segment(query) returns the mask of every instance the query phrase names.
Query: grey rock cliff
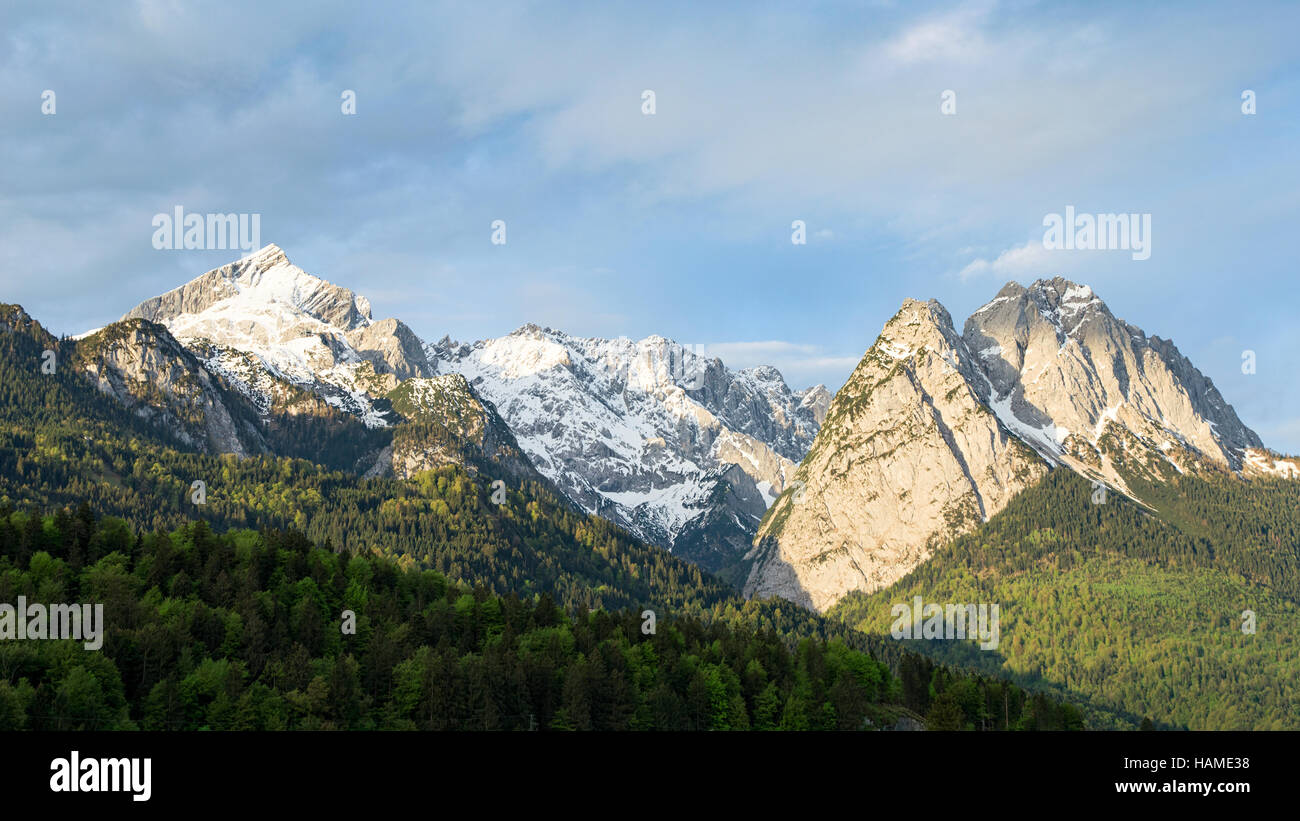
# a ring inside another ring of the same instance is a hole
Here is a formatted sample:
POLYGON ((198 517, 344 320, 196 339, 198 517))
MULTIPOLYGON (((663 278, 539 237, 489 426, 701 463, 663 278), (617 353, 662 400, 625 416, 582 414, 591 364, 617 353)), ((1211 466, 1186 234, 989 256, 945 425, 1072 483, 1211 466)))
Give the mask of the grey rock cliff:
POLYGON ((260 429, 256 409, 218 375, 211 373, 162 326, 140 319, 133 319, 112 324, 76 342, 74 363, 102 392, 113 396, 138 415, 157 424, 183 444, 208 453, 231 453, 242 457, 270 450, 260 429))
POLYGON ((1047 464, 1004 428, 976 391, 978 366, 941 304, 907 300, 834 398, 814 445, 795 473, 795 482, 772 507, 758 532, 745 594, 759 597, 780 596, 821 611, 851 590, 871 591, 893 583, 930 556, 937 545, 985 520, 1047 471, 1047 464))
POLYGON ((940 304, 907 300, 834 398, 814 444, 797 469, 793 484, 771 507, 757 533, 745 593, 753 597, 780 596, 823 611, 852 589, 869 592, 888 586, 929 558, 934 548, 986 520, 1053 467, 1066 467, 1125 494, 1133 477, 1159 481, 1190 471, 1300 477, 1300 465, 1267 450, 1213 386, 1172 344, 1116 318, 1090 288, 1057 277, 1025 287, 1011 282, 968 319, 960 336, 940 304))

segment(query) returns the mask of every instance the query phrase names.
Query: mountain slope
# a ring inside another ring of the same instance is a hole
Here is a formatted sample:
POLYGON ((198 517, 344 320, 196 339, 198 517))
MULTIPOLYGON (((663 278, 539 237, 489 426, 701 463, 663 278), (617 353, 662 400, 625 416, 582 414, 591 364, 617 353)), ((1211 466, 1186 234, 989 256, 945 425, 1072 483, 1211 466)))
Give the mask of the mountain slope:
POLYGON ((954 329, 949 315, 937 302, 906 301, 835 397, 814 445, 794 476, 805 485, 783 495, 772 508, 757 534, 754 566, 745 588, 746 595, 761 597, 777 595, 822 611, 849 590, 885 587, 928 558, 937 544, 988 518, 1047 471, 1044 462, 1002 427, 973 389, 979 367, 954 329))
POLYGON ((713 571, 741 560, 759 519, 813 439, 830 394, 820 386, 801 393, 792 392, 775 369, 763 368, 734 372, 660 336, 637 341, 578 338, 528 324, 508 336, 464 345, 446 339, 427 347, 428 358, 442 371, 461 372, 474 388, 495 405, 536 467, 584 508, 612 519, 647 540, 675 548, 680 536, 685 552, 713 571), (707 531, 719 535, 711 541, 702 535, 707 531))
MULTIPOLYGON (((75 360, 75 342, 56 340, 17 306, 0 306, 0 493, 0 507, 45 510, 85 502, 101 513, 123 517, 138 531, 172 530, 198 517, 215 528, 295 528, 333 549, 387 556, 404 567, 435 569, 453 578, 505 594, 549 593, 566 607, 614 608, 653 605, 668 611, 700 615, 714 603, 735 598, 728 585, 655 546, 644 544, 605 520, 577 512, 544 481, 506 474, 506 493, 497 501, 492 483, 499 473, 474 475, 455 459, 404 479, 391 476, 368 478, 297 459, 262 453, 239 458, 190 446, 157 420, 144 418, 117 397, 101 390, 80 369, 63 364, 49 375, 41 372, 43 350, 54 350, 64 364, 75 360), (190 490, 196 480, 206 484, 206 499, 197 504, 190 490)), ((424 423, 440 425, 451 416, 432 399, 412 400, 430 414, 424 423)), ((147 327, 166 339, 162 327, 131 319, 121 328, 147 327)), ((465 403, 466 429, 483 410, 474 403, 465 403)), ((412 442, 429 441, 415 429, 412 442)))
POLYGON ((822 611, 852 589, 870 592, 888 586, 929 558, 936 548, 987 520, 1052 467, 1062 466, 1134 497, 1133 482, 1166 482, 1182 474, 1300 475, 1300 466, 1265 449, 1257 436, 1243 425, 1210 382, 1168 342, 1115 318, 1089 288, 1058 278, 1024 287, 1012 282, 967 321, 963 335, 957 335, 946 311, 936 302, 906 301, 832 402, 824 426, 795 476, 798 483, 772 506, 758 532, 745 592, 752 596, 778 595, 822 611))
POLYGON ((214 376, 162 326, 142 319, 134 319, 112 324, 77 341, 71 363, 99 389, 142 417, 171 432, 184 444, 207 453, 231 453, 239 457, 270 450, 259 426, 259 415, 246 398, 229 388, 219 376, 214 376))
POLYGON ((394 409, 407 420, 395 428, 392 444, 379 458, 369 475, 391 474, 401 478, 409 478, 417 473, 450 464, 465 465, 471 470, 487 472, 492 478, 509 479, 513 485, 523 481, 547 482, 534 468, 522 451, 509 428, 491 404, 482 400, 461 374, 447 374, 430 378, 414 377, 403 382, 387 395, 394 409))
POLYGON ((988 652, 962 641, 906 641, 899 644, 939 660, 997 675, 1084 705, 1093 727, 1135 727, 1147 716, 1163 727, 1198 729, 1299 729, 1300 686, 1295 675, 1300 656, 1294 637, 1300 629, 1300 483, 1274 478, 1240 479, 1220 472, 1203 478, 1188 474, 1155 485, 1130 475, 1132 485, 1157 508, 1158 516, 1118 494, 1101 505, 1090 503, 1091 485, 1070 471, 1058 470, 1016 498, 990 522, 938 549, 932 559, 886 590, 845 595, 827 614, 872 635, 890 635, 893 605, 921 596, 924 602, 997 603, 1000 608, 1000 643, 988 652), (1247 609, 1256 615, 1252 633, 1243 629, 1247 609))

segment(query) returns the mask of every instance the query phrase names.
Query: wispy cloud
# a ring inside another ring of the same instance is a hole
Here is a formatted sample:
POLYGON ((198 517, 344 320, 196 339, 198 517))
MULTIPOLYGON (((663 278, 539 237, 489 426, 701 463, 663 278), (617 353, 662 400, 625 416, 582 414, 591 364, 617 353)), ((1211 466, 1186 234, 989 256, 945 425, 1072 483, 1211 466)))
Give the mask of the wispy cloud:
POLYGON ((885 45, 885 52, 890 58, 904 64, 910 64, 925 61, 968 61, 984 57, 989 49, 981 28, 992 8, 991 2, 967 5, 941 15, 923 20, 905 29, 885 45))
POLYGON ((988 276, 1004 280, 1040 276, 1053 266, 1060 266, 1066 253, 1047 249, 1040 240, 1032 240, 1020 245, 1004 250, 995 259, 978 258, 965 265, 958 273, 959 278, 964 281, 977 277, 988 276))

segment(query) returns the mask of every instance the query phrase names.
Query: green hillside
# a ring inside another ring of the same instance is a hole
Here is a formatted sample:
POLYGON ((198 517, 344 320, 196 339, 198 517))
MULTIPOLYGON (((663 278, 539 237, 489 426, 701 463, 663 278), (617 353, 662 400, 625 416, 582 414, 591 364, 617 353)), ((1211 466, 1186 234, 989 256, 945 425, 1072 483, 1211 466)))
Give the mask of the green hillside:
POLYGON ((1091 504, 1091 484, 1071 473, 1058 469, 977 530, 940 549, 931 560, 885 591, 847 596, 828 615, 874 635, 890 635, 892 605, 921 596, 925 602, 1000 604, 1001 634, 997 650, 981 651, 971 641, 906 641, 907 646, 947 662, 968 666, 1085 705, 1092 726, 1135 726, 1148 716, 1159 726, 1196 729, 1300 729, 1300 613, 1296 607, 1300 587, 1300 484, 1278 480, 1242 481, 1229 476, 1176 478, 1167 485, 1135 487, 1158 511, 1153 514, 1113 493, 1104 505, 1091 504), (1242 633, 1244 610, 1256 613, 1255 634, 1242 633))

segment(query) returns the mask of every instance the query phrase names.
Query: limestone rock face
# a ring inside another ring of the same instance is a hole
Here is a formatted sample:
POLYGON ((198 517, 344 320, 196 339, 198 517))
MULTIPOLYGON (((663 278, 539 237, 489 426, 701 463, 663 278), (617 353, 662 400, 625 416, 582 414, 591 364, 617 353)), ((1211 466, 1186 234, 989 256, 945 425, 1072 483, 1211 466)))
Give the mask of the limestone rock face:
POLYGON ((1011 282, 968 319, 960 336, 939 303, 906 301, 832 402, 813 446, 795 473, 795 482, 769 509, 756 538, 745 593, 751 596, 781 596, 822 611, 853 589, 869 592, 888 586, 929 558, 935 547, 987 519, 1052 467, 1066 467, 1130 497, 1132 479, 1163 481, 1184 472, 1234 472, 1240 475, 1300 476, 1300 463, 1268 451, 1206 378, 1169 342, 1116 318, 1090 288, 1058 277, 1024 286, 1011 282))
POLYGON ((166 429, 183 444, 208 453, 231 453, 242 457, 270 450, 259 426, 256 409, 218 375, 212 374, 162 326, 140 318, 112 324, 76 342, 74 364, 103 392, 113 396, 138 415, 166 429))
POLYGON ((979 367, 941 304, 908 300, 889 322, 832 403, 814 445, 795 473, 795 483, 773 505, 758 533, 745 594, 760 597, 777 595, 821 611, 851 590, 871 591, 891 584, 927 558, 937 545, 985 520, 1048 470, 1047 464, 1004 428, 976 391, 979 367))
POLYGON ((1035 282, 1029 289, 1012 282, 967 320, 963 336, 985 368, 993 396, 990 401, 1004 421, 1052 462, 1065 464, 1116 489, 1127 490, 1123 472, 1134 472, 1158 479, 1167 472, 1205 469, 1242 470, 1247 448, 1263 449, 1259 437, 1244 425, 1215 387, 1169 341, 1145 335, 1142 330, 1116 318, 1090 288, 1057 278, 1035 282))

